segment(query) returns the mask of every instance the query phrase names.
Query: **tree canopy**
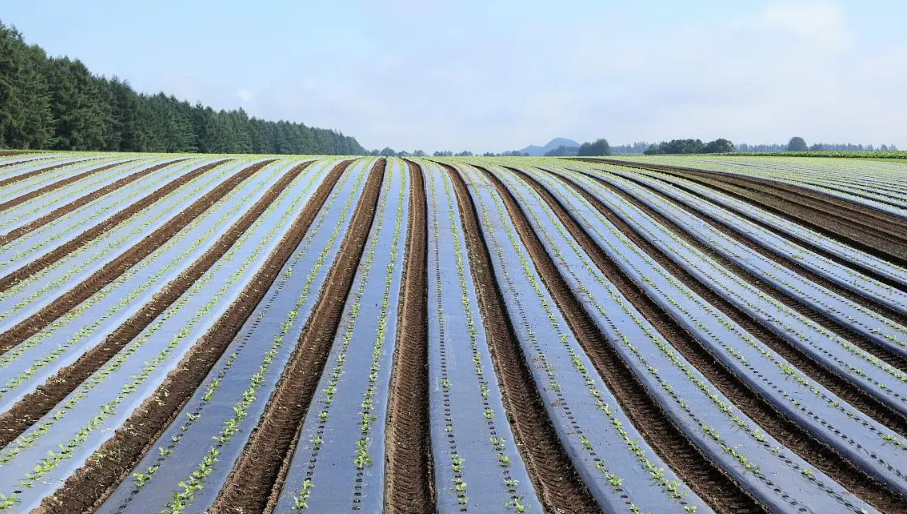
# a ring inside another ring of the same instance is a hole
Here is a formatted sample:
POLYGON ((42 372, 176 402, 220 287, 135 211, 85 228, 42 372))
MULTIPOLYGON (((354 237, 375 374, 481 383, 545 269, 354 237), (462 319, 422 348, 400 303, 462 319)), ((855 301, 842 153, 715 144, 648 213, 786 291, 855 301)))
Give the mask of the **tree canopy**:
POLYGON ((577 154, 580 156, 610 156, 612 153, 611 148, 607 140, 602 138, 591 143, 585 142, 580 146, 577 154))
POLYGON ((809 149, 808 145, 802 137, 792 137, 789 142, 787 146, 787 151, 808 151, 809 149))
POLYGON ((710 142, 706 144, 699 139, 677 139, 651 146, 645 151, 645 155, 678 154, 726 153, 735 151, 735 146, 731 141, 721 138, 710 142))
POLYGON ((127 82, 93 75, 81 61, 60 57, 49 58, 39 46, 27 44, 17 30, 0 22, 0 147, 20 149, 41 149, 99 151, 301 154, 361 154, 366 152, 355 139, 333 130, 309 127, 303 124, 284 121, 273 122, 250 117, 242 109, 216 111, 200 104, 193 105, 162 93, 150 95, 135 92, 127 82))

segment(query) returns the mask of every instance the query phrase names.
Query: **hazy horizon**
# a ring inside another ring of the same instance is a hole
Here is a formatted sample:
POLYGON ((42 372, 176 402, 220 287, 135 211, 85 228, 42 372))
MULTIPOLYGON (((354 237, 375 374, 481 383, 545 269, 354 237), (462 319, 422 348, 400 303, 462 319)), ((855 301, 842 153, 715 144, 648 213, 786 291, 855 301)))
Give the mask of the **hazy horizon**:
POLYGON ((139 92, 163 92, 218 108, 243 108, 251 115, 267 119, 285 119, 342 131, 370 149, 503 151, 544 144, 556 136, 583 141, 604 137, 614 144, 682 138, 728 138, 739 144, 783 143, 796 134, 809 142, 907 145, 903 122, 907 115, 907 36, 899 25, 907 13, 905 4, 887 1, 849 2, 784 0, 743 4, 703 1, 681 5, 665 2, 616 6, 589 1, 555 4, 394 0, 381 6, 361 1, 300 6, 284 0, 256 3, 254 10, 242 2, 159 2, 150 8, 101 0, 79 4, 57 3, 52 10, 38 1, 5 5, 2 20, 22 31, 28 43, 42 46, 48 53, 80 59, 95 73, 127 79, 139 92))

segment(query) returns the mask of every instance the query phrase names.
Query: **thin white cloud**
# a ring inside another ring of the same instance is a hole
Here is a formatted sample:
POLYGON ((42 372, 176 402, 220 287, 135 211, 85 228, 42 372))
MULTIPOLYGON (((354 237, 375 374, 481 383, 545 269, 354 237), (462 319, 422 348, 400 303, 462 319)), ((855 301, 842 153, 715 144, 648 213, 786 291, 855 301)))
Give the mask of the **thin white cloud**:
POLYGON ((256 99, 255 93, 250 90, 246 89, 239 89, 236 93, 236 97, 239 98, 244 105, 253 103, 256 99))
POLYGON ((613 144, 642 140, 654 141, 679 137, 728 138, 741 143, 780 142, 799 134, 811 142, 895 143, 907 148, 902 127, 907 111, 902 91, 907 90, 907 39, 880 52, 869 48, 841 2, 806 0, 778 0, 752 5, 743 14, 704 16, 679 23, 653 24, 646 18, 618 12, 612 19, 601 14, 553 19, 547 14, 524 14, 512 23, 470 1, 470 21, 446 19, 466 8, 451 0, 429 5, 411 0, 399 0, 367 14, 375 17, 374 28, 361 48, 365 56, 348 55, 330 45, 312 49, 292 73, 275 70, 265 85, 232 91, 251 114, 272 119, 291 119, 315 126, 335 128, 355 137, 368 148, 493 151, 516 149, 561 135, 582 141, 606 136, 613 144))
POLYGON ((851 35, 846 25, 843 7, 839 2, 819 1, 809 1, 781 0, 769 3, 761 14, 760 19, 766 27, 781 29, 806 41, 812 42, 829 49, 842 49, 851 43, 851 35))

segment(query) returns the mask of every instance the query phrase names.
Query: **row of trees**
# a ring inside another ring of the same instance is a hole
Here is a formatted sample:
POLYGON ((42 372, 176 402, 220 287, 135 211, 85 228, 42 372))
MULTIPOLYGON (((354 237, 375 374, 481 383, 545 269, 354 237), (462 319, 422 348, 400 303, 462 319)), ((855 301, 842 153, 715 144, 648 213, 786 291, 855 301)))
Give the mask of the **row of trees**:
MULTIPOLYGON (((836 144, 816 143, 812 145, 807 145, 806 141, 801 137, 792 137, 784 150, 789 151, 803 152, 808 151, 847 151, 851 152, 856 151, 897 151, 896 145, 886 145, 884 144, 877 148, 873 144, 867 145, 849 143, 843 144, 836 144)), ((741 148, 740 151, 748 151, 741 148)), ((760 150, 751 150, 754 151, 762 151, 760 150)), ((742 147, 747 145, 740 145, 742 147)))
POLYGON ((606 139, 599 139, 594 142, 584 142, 578 147, 569 147, 562 145, 545 153, 545 156, 608 156, 612 155, 611 147, 606 139))
POLYGON ((735 151, 735 147, 733 143, 726 139, 720 138, 705 144, 700 139, 677 139, 650 146, 643 154, 647 155, 678 154, 726 153, 735 151))
POLYGON ((355 139, 332 130, 308 127, 300 123, 264 121, 247 115, 243 110, 217 111, 199 104, 194 105, 163 94, 149 95, 136 93, 127 82, 93 75, 82 62, 64 57, 51 59, 38 45, 27 45, 18 30, 0 23, 0 147, 23 149, 39 149, 104 151, 301 154, 361 154, 365 151, 355 139))

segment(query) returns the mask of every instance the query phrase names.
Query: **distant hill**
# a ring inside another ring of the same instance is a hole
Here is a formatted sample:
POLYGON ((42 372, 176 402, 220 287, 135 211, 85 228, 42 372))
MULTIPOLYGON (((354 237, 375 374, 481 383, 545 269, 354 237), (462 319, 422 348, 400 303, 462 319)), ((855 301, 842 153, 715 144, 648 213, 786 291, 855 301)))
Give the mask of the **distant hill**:
POLYGON ((544 146, 531 145, 519 151, 522 153, 527 153, 531 156, 543 156, 548 152, 562 146, 569 148, 577 148, 581 146, 579 143, 570 139, 560 138, 555 138, 544 146))

